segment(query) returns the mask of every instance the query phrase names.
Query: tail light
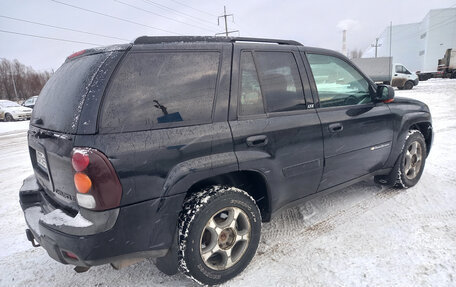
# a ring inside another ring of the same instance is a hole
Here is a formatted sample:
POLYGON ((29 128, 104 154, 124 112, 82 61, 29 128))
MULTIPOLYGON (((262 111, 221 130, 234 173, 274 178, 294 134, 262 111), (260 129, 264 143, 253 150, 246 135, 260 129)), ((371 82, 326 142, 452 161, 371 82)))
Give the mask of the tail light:
POLYGON ((104 210, 119 207, 122 193, 122 187, 115 171, 111 163, 105 155, 96 149, 86 148, 74 148, 72 154, 72 164, 74 171, 74 183, 77 191, 76 196, 78 205, 85 208, 95 210, 104 210))

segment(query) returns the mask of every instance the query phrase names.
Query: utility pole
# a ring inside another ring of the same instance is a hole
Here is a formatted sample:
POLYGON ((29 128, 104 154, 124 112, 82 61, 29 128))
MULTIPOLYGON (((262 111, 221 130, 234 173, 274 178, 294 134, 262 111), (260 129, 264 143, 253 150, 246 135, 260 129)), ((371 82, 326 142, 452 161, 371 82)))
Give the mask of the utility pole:
POLYGON ((390 80, 392 77, 392 21, 390 21, 389 38, 389 53, 390 75, 390 80))
POLYGON ((216 36, 219 35, 225 34, 226 37, 228 37, 230 33, 240 32, 239 31, 239 30, 228 31, 227 19, 228 17, 232 17, 233 24, 234 22, 234 15, 232 14, 226 14, 226 6, 224 6, 224 14, 218 17, 218 25, 220 25, 220 18, 224 18, 225 28, 225 32, 215 34, 216 36))
POLYGON ((343 35, 342 40, 342 53, 344 56, 348 56, 346 45, 346 37, 347 31, 345 28, 342 32, 343 35))
POLYGON ((377 48, 382 46, 382 44, 378 44, 379 38, 376 38, 375 43, 376 44, 371 44, 371 47, 375 47, 375 58, 377 58, 377 48))

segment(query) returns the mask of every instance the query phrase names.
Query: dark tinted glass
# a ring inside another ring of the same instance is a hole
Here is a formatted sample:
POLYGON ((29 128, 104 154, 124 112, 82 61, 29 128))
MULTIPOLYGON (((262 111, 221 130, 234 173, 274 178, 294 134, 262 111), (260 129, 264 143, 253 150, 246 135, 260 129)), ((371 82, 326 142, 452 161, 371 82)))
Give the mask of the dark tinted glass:
POLYGON ((301 109, 305 109, 305 102, 300 77, 295 59, 292 53, 284 52, 257 52, 255 55, 257 61, 262 88, 262 92, 266 99, 267 111, 270 112, 287 111, 301 109))
POLYGON ((263 114, 264 110, 263 101, 260 86, 257 73, 251 52, 243 52, 241 55, 241 74, 240 81, 241 79, 240 90, 241 97, 240 100, 240 107, 239 109, 240 115, 246 115, 263 114))
POLYGON ((63 64, 48 81, 42 90, 33 110, 32 124, 40 118, 42 123, 35 126, 66 133, 75 133, 83 103, 94 75, 98 71, 104 60, 108 57, 108 53, 99 54, 84 56, 70 61, 63 64))
POLYGON ((307 54, 308 59, 317 88, 320 101, 320 107, 327 107, 364 104, 372 102, 371 95, 369 89, 369 84, 365 78, 349 64, 343 60, 333 56, 314 54, 307 54))
POLYGON ((180 52, 160 53, 134 53, 127 56, 115 76, 103 105, 101 126, 102 132, 134 131, 151 129, 161 127, 186 125, 207 122, 211 120, 219 61, 219 52, 180 52))

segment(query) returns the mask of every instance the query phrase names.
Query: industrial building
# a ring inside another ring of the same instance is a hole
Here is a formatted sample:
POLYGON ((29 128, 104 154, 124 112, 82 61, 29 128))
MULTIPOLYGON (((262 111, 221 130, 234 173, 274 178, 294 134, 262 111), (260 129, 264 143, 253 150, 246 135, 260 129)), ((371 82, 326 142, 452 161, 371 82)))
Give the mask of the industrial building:
MULTIPOLYGON (((392 31, 391 44, 391 53, 394 62, 403 64, 412 71, 428 72, 437 70, 438 60, 444 56, 446 50, 450 48, 456 48, 456 8, 440 9, 430 10, 421 22, 407 24, 388 26, 384 30, 378 37, 377 45, 377 57, 384 57, 390 55, 390 30, 392 31)), ((375 57, 375 44, 364 52, 363 58, 368 58, 375 57)), ((372 42, 375 43, 375 38, 372 42)))

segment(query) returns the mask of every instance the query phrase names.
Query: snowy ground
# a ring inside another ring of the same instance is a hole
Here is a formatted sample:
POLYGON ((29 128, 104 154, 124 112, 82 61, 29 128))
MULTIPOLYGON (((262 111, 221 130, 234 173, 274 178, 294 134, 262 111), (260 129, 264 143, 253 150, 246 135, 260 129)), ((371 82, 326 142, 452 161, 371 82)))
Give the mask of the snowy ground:
MULTIPOLYGON (((263 224, 263 235, 257 254, 247 269, 236 278, 224 285, 229 286, 377 286, 456 286, 456 163, 456 80, 440 80, 423 81, 411 91, 396 91, 396 95, 417 98, 430 106, 434 121, 435 141, 421 180, 418 185, 407 190, 386 190, 368 183, 362 183, 321 198, 314 199, 301 206, 286 210, 269 224, 263 224)), ((167 285, 171 286, 194 285, 191 281, 180 275, 169 277, 160 273, 151 261, 145 261, 119 271, 114 270, 108 266, 95 267, 83 274, 76 274, 70 266, 62 265, 50 259, 43 249, 32 247, 25 237, 25 224, 18 202, 18 192, 23 178, 32 173, 27 150, 26 135, 26 123, 0 123, 0 187, 0 247, 0 285, 5 286, 122 286, 167 285)))

